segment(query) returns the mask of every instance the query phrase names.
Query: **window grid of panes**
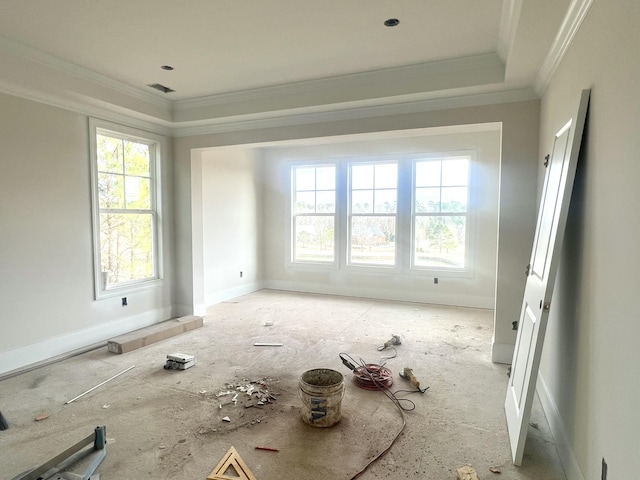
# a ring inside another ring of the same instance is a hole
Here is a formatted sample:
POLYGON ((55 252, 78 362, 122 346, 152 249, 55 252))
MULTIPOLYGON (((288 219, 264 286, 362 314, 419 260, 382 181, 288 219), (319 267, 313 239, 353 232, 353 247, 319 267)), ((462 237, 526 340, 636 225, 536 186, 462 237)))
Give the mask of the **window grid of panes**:
POLYGON ((412 266, 418 268, 441 269, 464 269, 467 265, 466 249, 468 229, 469 175, 470 159, 467 155, 451 157, 430 159, 419 159, 414 162, 414 181, 412 266))
POLYGON ((336 260, 335 246, 336 206, 336 165, 315 165, 313 166, 297 166, 293 168, 292 239, 293 248, 292 257, 292 262, 331 264, 336 260))
POLYGON ((396 266, 396 237, 397 215, 398 185, 398 162, 377 162, 375 163, 350 163, 349 240, 349 254, 348 261, 350 265, 396 266))
POLYGON ((156 225, 154 167, 155 150, 154 145, 119 136, 110 132, 98 132, 96 136, 96 160, 100 242, 99 249, 103 288, 108 289, 124 284, 157 278, 156 244, 155 237, 156 225))

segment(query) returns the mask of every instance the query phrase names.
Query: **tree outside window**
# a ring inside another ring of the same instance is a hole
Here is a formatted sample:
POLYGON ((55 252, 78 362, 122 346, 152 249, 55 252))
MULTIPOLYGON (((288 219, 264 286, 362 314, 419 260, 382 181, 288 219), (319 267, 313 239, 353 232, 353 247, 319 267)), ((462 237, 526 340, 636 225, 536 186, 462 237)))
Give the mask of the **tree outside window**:
POLYGON ((451 268, 462 269, 466 267, 466 250, 469 184, 469 157, 451 157, 416 161, 415 166, 414 188, 413 265, 417 267, 432 268, 451 268))
POLYGON ((392 266, 396 265, 396 227, 398 176, 398 166, 397 162, 387 163, 352 164, 350 170, 350 235, 349 264, 354 265, 371 265, 392 266))
POLYGON ((129 137, 97 128, 95 138, 95 164, 99 230, 99 246, 98 250, 101 273, 102 289, 106 290, 128 284, 158 278, 156 240, 155 143, 129 137))

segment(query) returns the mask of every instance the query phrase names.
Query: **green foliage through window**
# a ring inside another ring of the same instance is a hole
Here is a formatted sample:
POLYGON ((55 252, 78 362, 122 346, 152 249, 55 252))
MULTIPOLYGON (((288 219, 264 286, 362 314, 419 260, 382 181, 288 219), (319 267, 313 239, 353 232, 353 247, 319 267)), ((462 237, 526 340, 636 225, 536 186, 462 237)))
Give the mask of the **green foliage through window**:
POLYGON ((96 134, 97 189, 99 212, 100 242, 99 249, 101 270, 104 276, 105 288, 127 283, 155 278, 157 274, 155 251, 155 224, 156 220, 154 186, 154 172, 155 144, 136 141, 110 133, 100 133, 96 134))

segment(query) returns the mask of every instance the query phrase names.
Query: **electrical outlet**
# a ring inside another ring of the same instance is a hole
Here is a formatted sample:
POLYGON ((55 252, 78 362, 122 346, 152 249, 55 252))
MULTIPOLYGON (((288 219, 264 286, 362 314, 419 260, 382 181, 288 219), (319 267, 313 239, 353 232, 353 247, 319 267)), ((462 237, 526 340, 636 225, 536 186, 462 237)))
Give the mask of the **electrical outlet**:
POLYGON ((602 480, 607 480, 607 474, 608 466, 603 456, 602 460, 601 479, 602 480))
POLYGON ((432 280, 434 280, 434 284, 438 284, 439 283, 439 279, 436 277, 432 280))
POLYGON ((243 276, 243 272, 241 270, 240 272, 240 278, 244 277, 243 276))
POLYGON ((127 297, 122 297, 122 305, 123 307, 128 305, 127 301, 127 297))

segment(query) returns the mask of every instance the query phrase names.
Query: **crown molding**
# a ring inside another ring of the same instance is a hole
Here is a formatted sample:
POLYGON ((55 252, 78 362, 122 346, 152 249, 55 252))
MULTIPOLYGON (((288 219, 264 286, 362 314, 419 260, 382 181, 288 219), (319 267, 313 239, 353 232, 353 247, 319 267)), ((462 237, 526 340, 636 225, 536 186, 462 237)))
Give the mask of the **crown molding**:
POLYGON ((118 111, 112 106, 106 107, 98 103, 94 104, 89 103, 86 98, 79 100, 73 100, 68 98, 64 98, 56 94, 40 92, 22 86, 18 86, 12 83, 8 83, 0 79, 0 92, 44 104, 85 115, 110 121, 149 132, 171 137, 172 133, 171 123, 154 118, 142 115, 134 116, 132 111, 128 110, 124 111, 118 111))
POLYGON ((530 88, 519 89, 484 92, 474 94, 398 102, 381 105, 358 106, 351 108, 338 108, 328 111, 301 113, 282 112, 282 114, 265 118, 227 119, 220 121, 197 122, 188 126, 180 126, 174 123, 173 137, 181 137, 280 127, 336 121, 353 120, 376 117, 398 115, 440 110, 481 106, 496 104, 538 100, 536 93, 530 88))
POLYGON ((374 84, 383 84, 409 80, 429 78, 436 75, 453 74, 464 71, 473 72, 483 68, 494 69, 504 80, 504 65, 495 53, 482 54, 458 58, 369 71, 278 85, 219 94, 189 99, 177 100, 173 101, 174 114, 199 108, 214 107, 242 102, 310 94, 315 94, 321 91, 338 90, 374 84))
POLYGON ((0 49, 23 59, 45 66, 74 77, 80 78, 120 93, 140 100, 161 108, 171 109, 172 100, 162 98, 154 94, 132 86, 70 62, 48 54, 23 44, 14 41, 0 35, 0 49))
POLYGON ((541 66, 535 81, 533 87, 538 96, 542 96, 581 25, 589 10, 594 0, 572 0, 570 4, 566 15, 550 50, 541 66))
POLYGON ((507 64, 514 42, 521 10, 523 0, 504 0, 497 47, 497 52, 500 58, 505 65, 507 64))
POLYGON ((532 89, 506 89, 504 83, 504 65, 496 53, 486 54, 333 77, 185 100, 164 99, 0 36, 0 53, 15 73, 0 79, 1 92, 162 135, 179 137, 316 123, 368 118, 538 99, 532 89), (74 90, 73 78, 82 82, 83 91, 74 90), (22 72, 28 72, 35 81, 28 81, 22 72), (49 71, 54 80, 44 81, 49 71), (359 95, 366 88, 367 94, 359 95), (235 103, 242 105, 235 109, 235 103))

